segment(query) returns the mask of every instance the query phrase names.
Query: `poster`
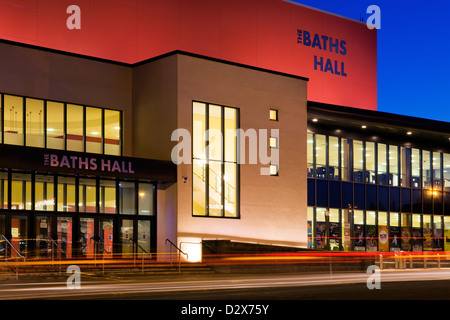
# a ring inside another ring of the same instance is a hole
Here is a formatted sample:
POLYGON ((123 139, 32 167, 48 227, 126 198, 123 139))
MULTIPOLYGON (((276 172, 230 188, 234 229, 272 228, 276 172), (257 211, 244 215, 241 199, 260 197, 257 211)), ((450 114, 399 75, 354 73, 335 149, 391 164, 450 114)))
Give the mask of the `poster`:
POLYGON ((444 229, 444 250, 446 251, 450 251, 450 229, 444 229))
POLYGON ((401 247, 401 239, 402 239, 401 235, 401 231, 399 227, 390 227, 389 230, 389 244, 392 251, 399 251, 401 247))
POLYGON ((389 251, 389 231, 387 227, 388 226, 379 226, 378 229, 378 239, 379 251, 389 251))
POLYGON ((425 250, 429 251, 433 250, 433 235, 432 228, 423 228, 423 250, 425 250))
POLYGON ((308 248, 312 248, 313 245, 312 240, 312 221, 307 221, 307 236, 308 248))
POLYGON ((378 236, 377 227, 373 225, 368 225, 367 227, 367 231, 366 250, 369 251, 377 251, 378 249, 378 243, 377 238, 378 236))
MULTIPOLYGON (((344 227, 343 244, 344 250, 348 250, 350 248, 351 244, 351 231, 350 222, 344 222, 344 227)), ((450 245, 450 242, 449 243, 450 245)))
POLYGON ((330 241, 329 239, 330 246, 330 250, 339 250, 340 248, 340 227, 338 222, 331 222, 329 223, 330 233, 330 241))
POLYGON ((401 230, 401 249, 404 251, 411 251, 411 228, 407 227, 402 227, 401 230))
POLYGON ((354 225, 354 250, 359 251, 364 251, 365 249, 365 238, 364 225, 354 225))
POLYGON ((421 228, 412 228, 411 233, 411 241, 412 251, 423 251, 423 241, 422 232, 421 228))
POLYGON ((315 235, 316 243, 316 248, 319 249, 325 249, 326 247, 326 243, 325 239, 326 235, 326 223, 324 222, 316 222, 316 231, 315 235))

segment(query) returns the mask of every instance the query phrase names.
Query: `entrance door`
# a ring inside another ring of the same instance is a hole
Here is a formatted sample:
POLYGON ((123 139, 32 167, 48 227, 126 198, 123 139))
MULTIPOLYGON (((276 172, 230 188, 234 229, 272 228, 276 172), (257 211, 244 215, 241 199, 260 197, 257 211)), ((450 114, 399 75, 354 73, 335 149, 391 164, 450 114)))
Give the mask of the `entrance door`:
MULTIPOLYGON (((72 258, 72 217, 57 217, 57 243, 60 248, 64 251, 65 255, 64 257, 68 258, 72 258)), ((60 250, 58 250, 58 254, 61 254, 60 250)))
POLYGON ((36 256, 42 258, 47 258, 51 257, 52 253, 51 233, 52 219, 51 217, 43 216, 37 216, 36 221, 36 256))
POLYGON ((80 218, 80 236, 81 254, 89 258, 94 258, 95 238, 95 225, 94 218, 80 218))
POLYGON ((113 220, 111 219, 99 219, 99 234, 98 253, 104 257, 105 258, 111 258, 113 255, 113 220))

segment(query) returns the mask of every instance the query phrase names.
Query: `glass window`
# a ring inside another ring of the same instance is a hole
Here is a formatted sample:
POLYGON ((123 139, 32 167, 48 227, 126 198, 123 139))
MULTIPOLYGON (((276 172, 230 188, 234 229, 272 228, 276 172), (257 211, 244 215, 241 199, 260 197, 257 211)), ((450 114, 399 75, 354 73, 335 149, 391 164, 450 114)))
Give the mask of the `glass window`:
POLYGON ((278 121, 278 110, 274 109, 270 109, 270 115, 269 113, 270 119, 270 120, 277 121, 278 121))
POLYGON ((68 212, 76 212, 76 187, 75 182, 76 184, 75 178, 71 177, 58 176, 57 199, 57 211, 68 212))
POLYGON ((20 145, 24 145, 24 136, 23 109, 23 98, 18 96, 4 95, 4 143, 7 144, 20 145))
POLYGON ((442 186, 443 186, 442 182, 441 171, 441 154, 438 152, 433 152, 432 154, 432 158, 433 178, 433 188, 440 190, 442 190, 442 186))
POLYGON ((420 188, 422 184, 421 181, 420 162, 421 162, 420 155, 420 150, 418 149, 411 149, 411 169, 412 183, 412 187, 416 188, 420 188))
POLYGON ((398 163, 399 161, 398 152, 398 148, 399 147, 390 145, 389 148, 389 184, 392 186, 399 186, 399 167, 398 163))
POLYGON ((139 194, 138 206, 139 210, 138 214, 141 215, 154 215, 154 210, 153 191, 154 189, 153 184, 149 183, 144 183, 140 182, 139 185, 138 196, 139 194))
POLYGON ((86 107, 86 152, 95 153, 103 153, 103 149, 102 140, 103 140, 102 133, 102 109, 98 108, 90 107, 86 107))
POLYGON ((238 207, 237 203, 238 197, 238 176, 237 153, 238 144, 236 134, 238 113, 237 109, 215 105, 208 105, 203 103, 193 102, 193 215, 198 216, 213 216, 238 217, 238 207))
POLYGON ((364 151, 363 142, 358 140, 354 140, 353 143, 353 180, 356 182, 364 182, 364 151))
POLYGON ((67 104, 67 115, 66 119, 67 123, 67 150, 83 152, 84 150, 84 110, 83 106, 75 105, 71 104, 67 104))
POLYGON ((432 177, 431 156, 431 152, 424 150, 422 152, 422 170, 423 188, 432 188, 432 177))
POLYGON ((376 184, 376 173, 375 144, 374 142, 365 142, 365 158, 366 174, 365 179, 366 183, 369 183, 376 184))
MULTIPOLYGON (((67 258, 71 258, 72 256, 72 232, 73 228, 72 219, 71 217, 58 217, 57 220, 57 242, 58 244, 66 254, 65 257, 67 258)), ((62 254, 61 253, 58 249, 58 254, 62 254)))
POLYGON ((116 212, 116 181, 112 180, 108 180, 102 179, 100 181, 100 213, 115 214, 116 212))
POLYGON ((101 247, 97 248, 99 254, 109 258, 112 257, 113 253, 113 240, 114 228, 114 224, 112 219, 100 219, 99 222, 99 243, 97 244, 101 247))
POLYGON ((53 211, 55 208, 54 180, 54 177, 50 175, 35 175, 35 210, 49 211, 53 211))
POLYGON ((8 209, 8 173, 6 172, 0 172, 0 209, 8 209))
POLYGON ((340 172, 339 161, 340 157, 339 152, 340 148, 339 139, 340 138, 331 136, 329 138, 329 158, 328 162, 329 166, 328 171, 329 169, 329 179, 338 180, 340 179, 340 172))
POLYGON ((124 214, 132 214, 132 215, 136 214, 136 197, 135 184, 136 183, 132 182, 121 181, 119 184, 119 189, 120 197, 119 199, 120 209, 119 213, 124 214))
MULTIPOLYGON (((307 133, 307 163, 308 177, 314 177, 314 135, 311 133, 307 133)), ((450 180, 449 182, 449 187, 450 185, 450 180)), ((449 172, 449 176, 450 178, 450 174, 449 172)))
POLYGON ((47 101, 47 148, 63 150, 65 149, 64 124, 64 104, 62 103, 47 101))
POLYGON ((133 220, 124 219, 122 220, 121 233, 121 240, 122 254, 124 257, 131 256, 132 253, 133 255, 133 241, 132 243, 133 237, 133 220))
POLYGON ((400 214, 398 213, 391 212, 389 215, 390 226, 397 227, 399 226, 400 220, 400 214))
POLYGON ((350 154, 349 146, 350 141, 347 139, 342 139, 341 142, 341 170, 342 180, 347 181, 351 180, 350 179, 349 169, 350 167, 350 158, 349 154, 350 154))
POLYGON ((443 156, 443 173, 444 183, 443 181, 445 191, 450 191, 450 154, 444 153, 443 156))
POLYGON ((11 209, 16 210, 32 210, 31 187, 31 174, 13 173, 12 172, 11 191, 11 209))
POLYGON ((415 228, 421 228, 421 215, 419 214, 412 214, 412 227, 415 228))
POLYGON ((326 141, 326 136, 324 135, 317 134, 315 135, 316 141, 315 151, 316 161, 316 177, 322 179, 327 179, 327 171, 326 146, 327 148, 326 141))
POLYGON ((84 217, 80 218, 80 245, 82 250, 82 254, 86 256, 88 258, 94 258, 95 242, 93 241, 94 237, 95 224, 94 218, 82 218, 84 217))
POLYGON ((120 111, 115 110, 111 110, 105 109, 104 112, 104 121, 105 125, 104 132, 105 135, 104 140, 104 150, 105 154, 114 155, 121 155, 121 115, 120 111))
POLYGON ((44 101, 36 99, 26 98, 26 145, 28 146, 39 147, 43 148, 45 146, 44 135, 44 101))
POLYGON ((401 186, 404 187, 410 187, 411 185, 411 149, 403 147, 401 147, 400 150, 400 158, 401 180, 401 186))
POLYGON ((89 213, 97 213, 97 207, 96 180, 88 178, 79 178, 79 211, 89 213))
POLYGON ((377 156, 378 164, 378 184, 386 185, 388 184, 387 167, 387 156, 388 152, 387 149, 387 145, 378 143, 377 145, 378 151, 378 158, 377 156))

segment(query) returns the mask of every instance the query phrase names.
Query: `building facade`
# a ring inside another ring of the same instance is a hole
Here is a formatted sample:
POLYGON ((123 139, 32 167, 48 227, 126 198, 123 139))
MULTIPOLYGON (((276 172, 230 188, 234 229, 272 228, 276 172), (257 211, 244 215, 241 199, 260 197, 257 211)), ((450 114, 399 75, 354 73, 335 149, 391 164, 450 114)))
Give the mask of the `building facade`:
POLYGON ((66 10, 70 4, 59 1, 3 5, 0 48, 1 143, 0 148, 0 232, 4 247, 8 241, 20 252, 41 258, 49 254, 51 245, 57 245, 70 257, 92 257, 95 251, 109 257, 144 252, 157 254, 168 252, 167 239, 188 253, 191 261, 199 261, 204 240, 225 240, 302 248, 340 250, 432 250, 445 248, 446 220, 448 209, 449 158, 447 124, 376 112, 376 31, 356 21, 281 0, 245 1, 167 1, 157 0, 120 3, 110 0, 79 3, 74 12, 66 10))

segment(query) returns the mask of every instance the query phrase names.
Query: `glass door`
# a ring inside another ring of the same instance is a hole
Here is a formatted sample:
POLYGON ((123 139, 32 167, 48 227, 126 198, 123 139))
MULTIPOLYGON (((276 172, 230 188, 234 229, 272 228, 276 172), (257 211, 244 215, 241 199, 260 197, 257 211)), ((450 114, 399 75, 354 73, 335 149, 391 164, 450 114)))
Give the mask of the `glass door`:
POLYGON ((81 254, 86 257, 89 258, 93 258, 94 256, 95 240, 94 242, 95 237, 94 226, 94 218, 80 218, 80 236, 81 254))
POLYGON ((121 232, 120 231, 121 237, 122 257, 126 258, 128 257, 132 257, 133 251, 133 220, 127 219, 123 219, 122 221, 121 232))
POLYGON ((36 221, 36 256, 42 258, 46 258, 51 257, 52 253, 51 233, 52 219, 51 217, 43 216, 37 216, 36 221))
MULTIPOLYGON (((72 258, 72 218, 70 217, 58 217, 57 220, 57 243, 62 250, 64 251, 66 259, 67 258, 72 258)), ((60 250, 58 250, 58 254, 61 254, 60 250)))
MULTIPOLYGON (((11 243, 16 250, 21 254, 25 256, 27 252, 28 228, 28 222, 26 216, 22 216, 14 215, 11 219, 11 243)), ((14 249, 10 251, 12 257, 16 257, 18 255, 14 249)))
POLYGON ((113 255, 113 220, 111 219, 99 219, 99 242, 98 253, 104 257, 105 258, 111 258, 113 255))

